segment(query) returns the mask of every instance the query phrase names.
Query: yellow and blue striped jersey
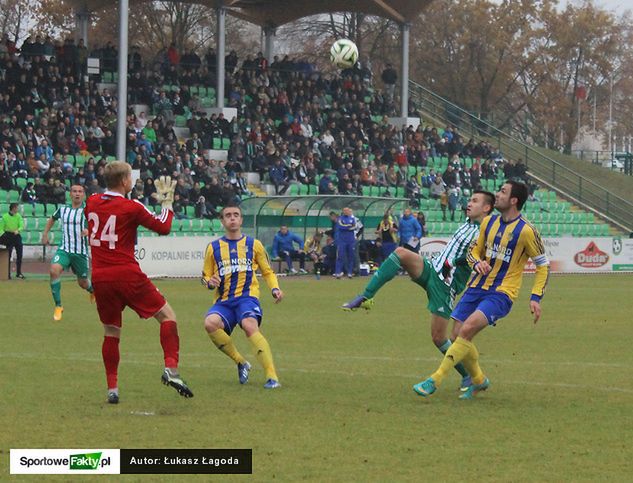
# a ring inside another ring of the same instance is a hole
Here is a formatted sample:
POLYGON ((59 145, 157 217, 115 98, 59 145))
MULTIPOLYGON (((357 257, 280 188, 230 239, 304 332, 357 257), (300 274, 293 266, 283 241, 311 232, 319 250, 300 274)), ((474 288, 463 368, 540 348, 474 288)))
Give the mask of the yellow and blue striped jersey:
POLYGON ((206 249, 203 272, 203 278, 207 280, 216 273, 222 282, 216 289, 216 301, 224 301, 235 298, 248 296, 259 298, 259 284, 255 273, 258 267, 271 291, 279 288, 278 280, 270 265, 267 253, 260 240, 244 235, 239 240, 229 240, 223 237, 211 242, 206 249))
POLYGON ((549 275, 549 263, 541 237, 537 230, 521 215, 514 219, 507 222, 503 221, 500 215, 490 215, 483 220, 477 240, 471 247, 467 259, 472 268, 478 261, 485 260, 491 265, 491 271, 486 275, 472 274, 468 287, 501 292, 509 296, 513 301, 517 298, 522 281, 523 270, 530 257, 536 266, 536 274, 531 299, 539 302, 544 294, 549 275))

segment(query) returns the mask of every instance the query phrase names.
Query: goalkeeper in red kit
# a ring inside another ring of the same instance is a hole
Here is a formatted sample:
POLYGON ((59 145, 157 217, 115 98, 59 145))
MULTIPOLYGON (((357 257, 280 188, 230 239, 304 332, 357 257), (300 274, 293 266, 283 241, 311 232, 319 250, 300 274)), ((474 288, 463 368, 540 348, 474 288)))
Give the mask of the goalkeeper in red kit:
POLYGON ((169 178, 162 177, 155 182, 162 209, 160 214, 154 214, 138 201, 126 199, 125 195, 131 191, 133 184, 130 164, 114 160, 106 166, 104 176, 107 188, 106 193, 94 195, 88 199, 84 212, 87 219, 92 260, 92 280, 98 313, 105 332, 102 350, 108 388, 108 402, 114 404, 120 402, 117 379, 119 359, 119 343, 122 321, 122 312, 126 306, 131 307, 142 319, 153 317, 160 323, 160 340, 164 355, 165 367, 161 382, 174 388, 182 397, 193 397, 193 393, 178 374, 179 340, 175 313, 163 296, 143 272, 134 256, 134 248, 138 226, 143 226, 161 235, 170 233, 174 213, 172 209, 173 195, 176 183, 169 178))

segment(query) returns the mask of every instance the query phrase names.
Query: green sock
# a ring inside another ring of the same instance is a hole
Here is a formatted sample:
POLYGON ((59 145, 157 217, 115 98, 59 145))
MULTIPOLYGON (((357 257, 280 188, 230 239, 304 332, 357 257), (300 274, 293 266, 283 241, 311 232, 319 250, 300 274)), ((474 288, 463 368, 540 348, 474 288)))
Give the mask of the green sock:
POLYGON ((372 277, 365 289, 363 296, 368 299, 373 298, 383 285, 392 280, 401 268, 401 262, 399 256, 393 251, 382 264, 376 273, 372 277))
POLYGON ((50 283, 52 295, 56 306, 62 306, 61 299, 61 279, 56 279, 58 280, 52 280, 50 283))
MULTIPOLYGON (((455 365, 455 369, 462 377, 466 377, 469 375, 468 373, 461 362, 455 365)), ((446 353, 452 344, 450 340, 448 339, 441 345, 443 346, 438 347, 441 353, 446 354, 446 353)))

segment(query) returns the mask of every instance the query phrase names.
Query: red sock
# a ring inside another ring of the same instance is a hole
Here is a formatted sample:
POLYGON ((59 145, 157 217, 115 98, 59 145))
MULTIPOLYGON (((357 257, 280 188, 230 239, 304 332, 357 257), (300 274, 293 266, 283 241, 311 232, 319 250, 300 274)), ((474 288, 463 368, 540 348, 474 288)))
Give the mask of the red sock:
POLYGON ((165 368, 174 368, 174 369, 178 367, 179 353, 179 339, 177 325, 175 321, 167 320, 160 324, 160 339, 164 354, 165 368))
POLYGON ((120 358, 119 349, 119 338, 109 336, 105 336, 102 346, 102 355, 106 372, 106 374, 108 389, 112 389, 117 388, 117 380, 118 366, 120 358))

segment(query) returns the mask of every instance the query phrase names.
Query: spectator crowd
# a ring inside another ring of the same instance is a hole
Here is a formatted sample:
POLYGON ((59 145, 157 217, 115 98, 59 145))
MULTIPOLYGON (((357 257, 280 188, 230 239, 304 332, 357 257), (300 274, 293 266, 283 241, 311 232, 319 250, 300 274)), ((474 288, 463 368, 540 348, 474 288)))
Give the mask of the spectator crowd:
MULTIPOLYGON (((201 56, 190 50, 180 53, 173 44, 152 62, 146 62, 134 48, 129 59, 128 105, 140 104, 148 107, 137 115, 132 108, 127 112, 126 161, 141 173, 131 196, 150 206, 157 203, 154 181, 160 175, 170 175, 178 180, 174 205, 177 216, 215 217, 219 207, 250 195, 245 173, 258 172, 261 179, 273 185, 277 194, 284 194, 291 184, 318 185, 318 194, 361 195, 364 187, 377 187, 382 195, 393 196, 397 188, 404 188, 414 207, 427 189, 430 197, 439 199, 447 215, 453 219, 470 190, 479 188, 483 179, 496 179, 499 170, 509 177, 525 178, 525 166, 520 162, 505 162, 501 153, 484 141, 464 138, 453 125, 440 129, 431 126, 399 129, 389 124, 386 114, 393 112, 397 73, 388 65, 381 77, 385 90, 374 89, 370 70, 359 66, 328 77, 306 62, 278 56, 269 64, 261 53, 241 60, 233 50, 226 57, 226 105, 237 109, 238 116, 229 119, 206 108, 216 82, 216 53, 210 48, 201 56), (213 159, 209 151, 222 139, 230 140, 227 161, 213 159), (440 157, 451 160, 445 170, 437 173, 429 161, 440 157), (188 136, 179 138, 176 123, 181 119, 188 129, 188 136)), ((6 35, 0 44, 0 189, 18 189, 18 178, 30 179, 21 192, 22 203, 64 203, 69 183, 83 184, 89 196, 105 189, 103 173, 106 162, 116 154, 117 95, 96 76, 86 76, 86 58, 99 56, 103 72, 115 72, 118 52, 111 43, 88 50, 82 41, 56 41, 43 36, 28 37, 19 48, 6 35)))

